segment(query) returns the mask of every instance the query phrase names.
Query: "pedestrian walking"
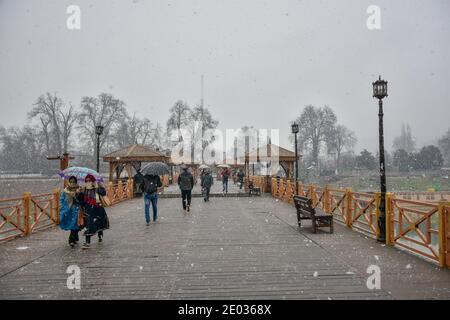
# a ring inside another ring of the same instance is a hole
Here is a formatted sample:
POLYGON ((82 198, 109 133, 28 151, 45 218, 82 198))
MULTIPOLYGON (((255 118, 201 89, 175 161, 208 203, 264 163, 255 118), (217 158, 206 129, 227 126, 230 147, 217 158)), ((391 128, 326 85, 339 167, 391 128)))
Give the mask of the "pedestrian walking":
POLYGON ((241 191, 244 184, 244 180, 245 174, 242 169, 239 169, 239 173, 238 171, 237 175, 239 183, 239 187, 241 191))
POLYGON ((68 181, 68 185, 61 194, 60 199, 60 228, 67 231, 70 231, 70 233, 68 241, 70 246, 73 247, 78 243, 79 239, 79 235, 78 216, 80 204, 79 203, 78 196, 80 191, 80 187, 77 182, 77 178, 75 176, 71 176, 68 181))
POLYGON ((210 190, 212 185, 213 185, 213 178, 209 170, 205 170, 204 174, 201 177, 201 185, 205 202, 209 201, 210 190))
POLYGON ((144 176, 141 183, 140 188, 144 195, 145 214, 146 224, 148 227, 150 224, 150 202, 152 206, 153 216, 153 220, 155 223, 158 217, 157 212, 158 188, 162 188, 162 183, 160 177, 157 175, 151 175, 149 174, 144 176))
POLYGON ((228 182, 230 174, 230 170, 228 168, 224 168, 222 171, 222 177, 223 189, 223 193, 228 193, 228 182))
POLYGON ((191 199, 192 195, 192 191, 194 184, 194 180, 193 175, 189 172, 187 167, 183 165, 182 170, 178 178, 178 184, 181 191, 182 196, 182 200, 183 210, 190 212, 191 199))
POLYGON ((97 183, 95 177, 89 173, 85 178, 85 186, 81 191, 78 198, 85 216, 83 226, 87 230, 84 232, 85 238, 85 242, 82 248, 85 249, 90 249, 91 237, 97 233, 99 242, 103 241, 103 231, 109 228, 109 220, 105 210, 102 204, 101 197, 106 196, 106 190, 101 184, 97 183))

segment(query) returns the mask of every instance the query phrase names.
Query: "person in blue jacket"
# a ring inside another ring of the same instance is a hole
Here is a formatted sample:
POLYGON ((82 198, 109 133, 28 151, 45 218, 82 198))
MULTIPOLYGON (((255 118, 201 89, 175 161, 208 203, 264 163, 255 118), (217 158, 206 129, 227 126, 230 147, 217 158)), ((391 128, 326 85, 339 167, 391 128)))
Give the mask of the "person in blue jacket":
POLYGON ((77 178, 73 175, 69 180, 68 186, 62 191, 60 198, 60 228, 70 232, 68 243, 72 247, 79 242, 79 238, 78 234, 80 229, 78 225, 78 213, 80 205, 78 199, 78 195, 80 191, 80 187, 77 182, 77 178))

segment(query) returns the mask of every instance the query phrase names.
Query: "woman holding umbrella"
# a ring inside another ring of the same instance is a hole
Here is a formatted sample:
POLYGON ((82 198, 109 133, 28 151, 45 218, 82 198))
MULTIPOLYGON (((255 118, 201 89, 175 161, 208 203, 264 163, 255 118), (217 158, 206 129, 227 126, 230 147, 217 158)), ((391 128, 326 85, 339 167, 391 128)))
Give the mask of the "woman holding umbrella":
POLYGON ((83 226, 87 229, 84 234, 86 239, 82 248, 86 249, 90 248, 90 244, 91 236, 98 234, 99 242, 102 242, 104 230, 109 229, 109 220, 105 210, 102 205, 100 197, 107 195, 104 187, 98 184, 94 175, 88 174, 85 178, 86 186, 81 191, 79 195, 80 203, 86 215, 83 226))
POLYGON ((68 241, 70 246, 73 247, 79 240, 78 231, 79 233, 78 219, 79 205, 79 201, 78 196, 80 191, 80 187, 77 182, 77 178, 75 176, 71 176, 68 181, 69 181, 68 185, 61 194, 60 199, 60 228, 64 230, 70 231, 70 233, 68 241))

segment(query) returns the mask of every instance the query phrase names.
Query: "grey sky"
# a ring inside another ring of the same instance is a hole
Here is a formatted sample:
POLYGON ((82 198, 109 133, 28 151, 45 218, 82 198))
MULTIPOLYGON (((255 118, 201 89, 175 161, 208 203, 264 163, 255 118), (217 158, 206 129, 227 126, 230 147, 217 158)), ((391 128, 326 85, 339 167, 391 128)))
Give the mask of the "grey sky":
POLYGON ((109 92, 125 101, 130 111, 164 124, 168 117, 168 110, 176 100, 183 99, 193 106, 200 101, 200 75, 205 74, 205 102, 223 129, 252 125, 258 128, 280 128, 281 145, 289 147, 289 122, 299 115, 304 104, 329 105, 336 111, 339 121, 355 131, 359 139, 357 149, 367 148, 373 151, 377 150, 377 103, 371 96, 371 83, 380 73, 389 83, 389 96, 385 101, 386 145, 390 149, 394 136, 400 134, 401 122, 408 122, 420 145, 433 142, 448 129, 450 114, 450 1, 376 0, 321 1, 275 0, 270 1, 240 0, 118 1, 0 0, 0 125, 23 125, 34 100, 42 93, 55 91, 77 106, 82 96, 109 92), (382 30, 372 32, 366 28, 367 7, 372 4, 381 6, 382 30), (71 3, 81 7, 81 31, 71 31, 66 28, 66 9, 71 3))

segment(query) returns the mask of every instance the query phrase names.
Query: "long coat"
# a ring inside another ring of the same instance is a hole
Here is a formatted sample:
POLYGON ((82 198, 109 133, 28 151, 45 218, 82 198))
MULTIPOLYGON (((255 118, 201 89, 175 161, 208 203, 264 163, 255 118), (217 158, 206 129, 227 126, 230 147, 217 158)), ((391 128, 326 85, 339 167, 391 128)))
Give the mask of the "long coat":
MULTIPOLYGON (((104 230, 109 229, 109 220, 105 210, 99 202, 93 203, 88 201, 87 197, 87 193, 88 192, 84 191, 79 193, 79 199, 80 203, 84 210, 87 215, 84 221, 84 226, 86 230, 83 235, 89 236, 94 235, 100 231, 104 230)), ((106 192, 104 188, 98 188, 94 190, 100 196, 105 196, 106 192)))
POLYGON ((79 204, 76 197, 73 197, 72 203, 70 203, 70 198, 64 190, 60 196, 60 223, 59 225, 61 229, 66 230, 79 230, 79 227, 77 223, 79 207, 79 204))

